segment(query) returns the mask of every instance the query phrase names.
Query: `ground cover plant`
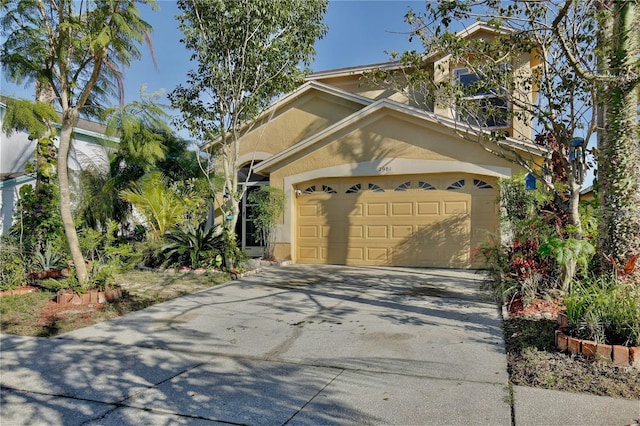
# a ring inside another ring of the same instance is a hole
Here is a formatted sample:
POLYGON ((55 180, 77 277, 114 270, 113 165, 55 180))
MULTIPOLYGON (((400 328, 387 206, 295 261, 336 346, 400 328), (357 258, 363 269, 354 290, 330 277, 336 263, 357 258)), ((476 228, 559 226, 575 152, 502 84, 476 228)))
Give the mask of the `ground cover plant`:
POLYGON ((575 337, 607 344, 638 345, 640 341, 640 286, 634 275, 635 264, 629 262, 623 267, 612 266, 610 271, 598 270, 594 242, 597 230, 594 211, 599 207, 592 202, 581 206, 583 232, 579 233, 570 226, 554 205, 558 201, 539 191, 525 191, 522 176, 502 181, 502 228, 503 240, 489 239, 478 250, 489 272, 488 286, 494 293, 498 301, 505 306, 508 314, 504 321, 504 333, 510 379, 512 384, 640 400, 640 370, 628 367, 618 367, 576 355, 565 354, 558 351, 554 342, 554 334, 558 327, 556 317, 559 312, 567 313, 569 327, 565 332, 575 337))

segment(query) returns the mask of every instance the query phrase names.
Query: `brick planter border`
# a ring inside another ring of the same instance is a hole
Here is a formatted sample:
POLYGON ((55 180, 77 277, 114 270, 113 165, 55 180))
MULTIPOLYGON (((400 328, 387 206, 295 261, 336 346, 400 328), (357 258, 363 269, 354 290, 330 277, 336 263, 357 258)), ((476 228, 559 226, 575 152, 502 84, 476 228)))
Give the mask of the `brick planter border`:
POLYGON ((640 346, 628 347, 629 346, 600 344, 589 340, 583 340, 572 337, 565 334, 567 325, 565 316, 561 313, 558 317, 559 328, 555 333, 555 345, 558 350, 565 353, 580 354, 589 359, 594 359, 612 364, 618 366, 632 367, 640 369, 640 346))
POLYGON ((120 299, 122 296, 122 288, 111 288, 104 291, 93 290, 89 290, 85 293, 79 294, 67 291, 58 292, 56 296, 56 301, 58 304, 65 305, 69 304, 74 305, 102 304, 108 301, 114 301, 120 299))
POLYGON ((37 288, 33 286, 22 286, 11 290, 8 290, 0 291, 0 297, 25 294, 32 293, 37 291, 37 288))

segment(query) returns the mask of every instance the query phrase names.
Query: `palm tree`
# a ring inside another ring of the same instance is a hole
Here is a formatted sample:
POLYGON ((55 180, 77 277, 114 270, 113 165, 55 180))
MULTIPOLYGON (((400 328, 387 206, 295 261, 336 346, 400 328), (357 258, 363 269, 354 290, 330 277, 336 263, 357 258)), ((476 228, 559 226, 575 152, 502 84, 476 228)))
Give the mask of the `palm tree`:
POLYGON ((78 281, 84 285, 88 277, 72 214, 68 169, 68 157, 73 129, 81 115, 96 116, 109 95, 118 95, 122 104, 124 88, 121 69, 142 56, 138 46, 150 41, 149 34, 152 28, 141 16, 136 4, 150 5, 154 10, 158 8, 155 0, 96 0, 81 2, 70 0, 3 0, 0 4, 4 41, 0 56, 8 78, 16 83, 35 82, 37 99, 56 104, 62 115, 57 162, 60 199, 60 211, 78 281))

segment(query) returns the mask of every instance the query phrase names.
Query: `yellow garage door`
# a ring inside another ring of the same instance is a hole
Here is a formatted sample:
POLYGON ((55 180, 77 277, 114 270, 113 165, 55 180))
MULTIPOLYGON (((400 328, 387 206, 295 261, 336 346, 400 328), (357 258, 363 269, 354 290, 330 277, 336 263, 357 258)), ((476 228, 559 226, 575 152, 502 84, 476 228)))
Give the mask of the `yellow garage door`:
POLYGON ((301 263, 414 266, 464 268, 480 266, 472 254, 475 247, 486 238, 488 233, 496 233, 498 229, 497 187, 495 178, 462 174, 439 174, 435 175, 319 179, 298 185, 296 228, 296 262, 301 263))

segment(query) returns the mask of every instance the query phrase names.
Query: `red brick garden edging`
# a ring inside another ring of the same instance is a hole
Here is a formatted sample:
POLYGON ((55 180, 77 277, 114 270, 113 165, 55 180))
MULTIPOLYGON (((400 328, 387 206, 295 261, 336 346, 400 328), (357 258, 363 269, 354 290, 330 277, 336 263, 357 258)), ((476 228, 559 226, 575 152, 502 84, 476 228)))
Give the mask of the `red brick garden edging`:
POLYGON ((555 343, 558 350, 562 352, 574 354, 581 354, 586 358, 611 363, 618 366, 629 366, 640 369, 640 346, 629 346, 601 344, 594 341, 587 340, 583 340, 566 335, 565 332, 568 325, 564 313, 558 316, 559 329, 555 333, 555 343))
POLYGON ((37 288, 33 286, 23 286, 10 290, 8 290, 0 291, 0 297, 25 294, 36 292, 37 288))
POLYGON ((101 304, 107 301, 113 301, 122 298, 122 288, 111 288, 103 291, 93 290, 88 290, 84 293, 78 294, 71 291, 61 291, 56 294, 56 303, 63 305, 69 304, 76 305, 85 305, 94 303, 101 304))

